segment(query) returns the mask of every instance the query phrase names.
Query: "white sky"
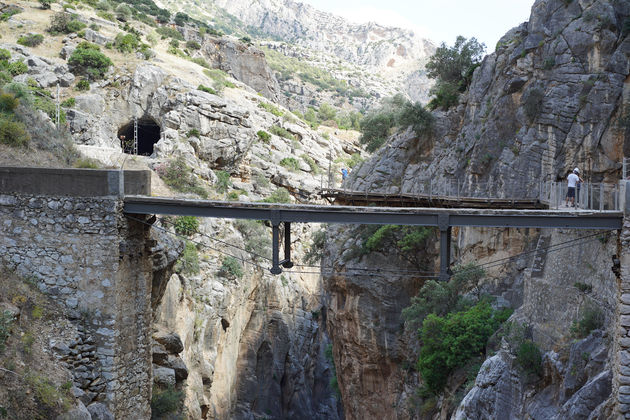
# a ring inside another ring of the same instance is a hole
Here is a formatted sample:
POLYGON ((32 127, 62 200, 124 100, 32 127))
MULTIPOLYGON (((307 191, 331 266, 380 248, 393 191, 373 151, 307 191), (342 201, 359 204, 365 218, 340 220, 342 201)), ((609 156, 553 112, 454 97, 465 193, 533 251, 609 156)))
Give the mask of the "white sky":
POLYGON ((340 15, 351 21, 361 23, 371 21, 390 26, 395 26, 413 29, 419 35, 430 39, 438 44, 442 42, 452 45, 459 34, 467 38, 474 37, 487 45, 486 53, 493 52, 497 41, 511 28, 529 19, 530 10, 535 0, 370 0, 296 0, 310 4, 318 9, 340 15))

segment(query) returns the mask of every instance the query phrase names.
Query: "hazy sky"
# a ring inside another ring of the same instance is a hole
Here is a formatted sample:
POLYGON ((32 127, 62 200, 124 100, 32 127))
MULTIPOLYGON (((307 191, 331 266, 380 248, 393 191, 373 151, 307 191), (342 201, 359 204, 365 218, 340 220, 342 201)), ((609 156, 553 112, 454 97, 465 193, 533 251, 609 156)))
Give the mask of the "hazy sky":
POLYGON ((390 25, 414 29, 420 35, 428 38, 439 44, 442 40, 448 44, 453 44, 457 34, 469 38, 473 36, 486 44, 488 53, 494 51, 496 43, 509 29, 529 19, 530 10, 535 0, 372 0, 296 0, 301 2, 308 3, 321 10, 340 15, 352 21, 361 23, 371 21, 386 25, 390 25))

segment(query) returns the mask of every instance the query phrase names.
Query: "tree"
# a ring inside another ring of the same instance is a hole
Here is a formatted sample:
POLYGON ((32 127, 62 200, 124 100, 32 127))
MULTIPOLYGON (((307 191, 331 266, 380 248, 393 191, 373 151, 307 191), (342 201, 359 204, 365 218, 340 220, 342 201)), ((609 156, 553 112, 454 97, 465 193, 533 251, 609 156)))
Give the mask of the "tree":
POLYGON ((485 44, 478 42, 474 37, 468 40, 462 36, 458 36, 453 46, 449 47, 444 43, 438 48, 425 67, 429 78, 436 79, 436 85, 430 90, 435 97, 429 104, 433 109, 439 107, 446 109, 457 103, 457 98, 460 92, 464 92, 468 87, 471 81, 474 69, 478 66, 485 51, 485 44))

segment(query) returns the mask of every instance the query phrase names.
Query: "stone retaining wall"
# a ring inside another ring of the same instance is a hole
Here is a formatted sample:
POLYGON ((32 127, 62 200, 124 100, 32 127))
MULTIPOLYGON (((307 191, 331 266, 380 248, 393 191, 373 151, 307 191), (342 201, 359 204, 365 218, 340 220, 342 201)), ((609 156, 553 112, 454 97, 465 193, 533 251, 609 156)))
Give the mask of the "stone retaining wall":
POLYGON ((151 375, 151 290, 152 268, 150 254, 147 248, 148 232, 146 225, 126 219, 122 213, 122 202, 114 197, 94 198, 36 196, 24 194, 0 194, 0 260, 21 275, 35 279, 40 290, 67 307, 69 318, 75 320, 81 333, 79 343, 56 343, 54 350, 61 354, 74 375, 74 385, 86 392, 81 398, 86 405, 94 401, 103 401, 116 417, 122 419, 150 419, 151 375))

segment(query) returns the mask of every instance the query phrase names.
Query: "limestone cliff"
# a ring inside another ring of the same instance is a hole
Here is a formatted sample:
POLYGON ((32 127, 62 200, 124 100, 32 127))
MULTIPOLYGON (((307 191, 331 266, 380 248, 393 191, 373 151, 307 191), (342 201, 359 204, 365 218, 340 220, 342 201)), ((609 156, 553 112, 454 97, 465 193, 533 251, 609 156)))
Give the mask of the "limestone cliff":
MULTIPOLYGON (((437 192, 456 182, 465 193, 481 191, 490 196, 523 196, 537 193, 539 181, 563 179, 569 169, 578 166, 586 175, 586 182, 617 181, 628 136, 627 122, 630 63, 630 40, 627 29, 630 6, 625 2, 611 0, 583 1, 538 0, 534 3, 529 21, 509 31, 475 71, 470 88, 453 110, 433 112, 436 118, 432 132, 416 134, 409 130, 395 134, 372 158, 352 173, 346 187, 358 190, 419 193, 431 182, 437 192)), ((454 263, 475 261, 481 264, 507 257, 515 257, 490 269, 485 291, 517 309, 512 319, 531 325, 531 336, 546 353, 544 380, 534 385, 522 382, 507 348, 485 363, 471 392, 464 398, 455 418, 591 418, 605 418, 610 415, 611 345, 612 323, 602 332, 572 346, 568 343, 570 325, 578 316, 577 311, 588 302, 598 304, 609 321, 614 316, 616 279, 610 267, 618 247, 613 239, 576 244, 567 251, 547 253, 545 244, 562 244, 586 233, 565 231, 489 230, 468 228, 457 230, 454 263), (592 285, 592 292, 585 293, 573 286, 577 281, 592 285), (533 257, 537 252, 544 257, 542 269, 533 257), (584 361, 570 356, 583 351, 584 361), (584 394, 593 397, 584 403, 584 394)), ((386 250, 366 258, 339 258, 339 250, 362 245, 354 232, 345 234, 327 248, 336 273, 325 280, 331 295, 328 320, 347 418, 375 417, 408 418, 425 415, 448 418, 458 400, 444 397, 435 407, 421 414, 412 394, 420 380, 408 367, 416 361, 414 338, 404 335, 400 313, 424 280, 390 277, 366 280, 346 267, 408 269, 386 250)))
MULTIPOLYGON (((380 98, 401 92, 415 101, 427 102, 429 89, 432 84, 426 77, 423 68, 435 48, 432 42, 419 36, 410 30, 385 26, 377 23, 355 24, 339 16, 320 11, 309 5, 290 0, 270 0, 258 2, 213 0, 200 3, 164 0, 162 4, 174 11, 184 10, 194 16, 202 16, 217 29, 253 37, 255 41, 290 58, 297 58, 307 65, 317 69, 322 69, 333 78, 357 90, 350 98, 348 105, 357 109, 368 108, 378 104, 380 98)), ((306 107, 323 103, 339 103, 340 99, 334 88, 328 92, 311 83, 299 74, 280 74, 280 85, 286 96, 281 99, 291 107, 305 111, 306 107)))

